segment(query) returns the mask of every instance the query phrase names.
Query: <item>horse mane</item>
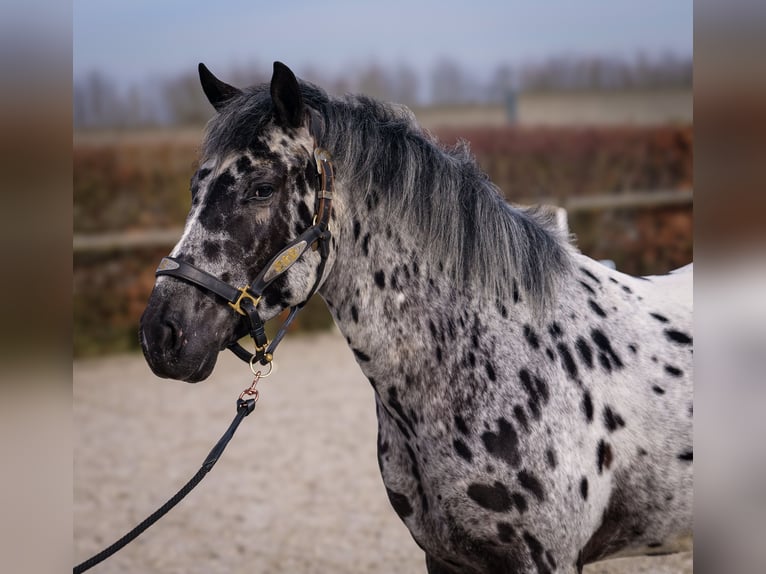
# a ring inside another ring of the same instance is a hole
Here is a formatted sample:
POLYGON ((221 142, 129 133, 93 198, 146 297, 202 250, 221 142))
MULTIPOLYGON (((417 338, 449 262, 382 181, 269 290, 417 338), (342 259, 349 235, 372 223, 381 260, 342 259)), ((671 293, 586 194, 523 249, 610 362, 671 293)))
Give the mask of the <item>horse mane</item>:
MULTIPOLYGON (((413 114, 404 106, 387 104, 362 95, 347 95, 341 98, 331 97, 315 85, 301 81, 302 96, 306 105, 319 112, 323 125, 319 144, 332 152, 338 176, 359 199, 351 204, 360 216, 368 203, 383 203, 392 217, 401 219, 419 233, 430 260, 440 262, 457 283, 477 285, 487 295, 506 300, 512 298, 517 287, 528 296, 532 307, 542 311, 552 306, 558 285, 572 268, 571 249, 566 236, 556 225, 552 215, 539 209, 513 207, 504 200, 499 190, 479 168, 465 141, 446 149, 418 125, 413 114)), ((272 109, 267 85, 247 89, 232 101, 208 125, 202 154, 209 157, 228 150, 245 149, 271 121, 272 109)))

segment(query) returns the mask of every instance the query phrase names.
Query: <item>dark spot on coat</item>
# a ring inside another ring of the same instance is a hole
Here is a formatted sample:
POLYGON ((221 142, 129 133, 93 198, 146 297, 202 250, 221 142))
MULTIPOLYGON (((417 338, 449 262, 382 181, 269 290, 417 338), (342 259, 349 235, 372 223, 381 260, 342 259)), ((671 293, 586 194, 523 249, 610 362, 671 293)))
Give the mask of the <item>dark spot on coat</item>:
POLYGON ((359 220, 354 220, 353 227, 353 231, 354 241, 357 241, 361 232, 361 224, 359 220))
POLYGON ((286 283, 282 277, 265 291, 264 298, 267 305, 272 306, 276 306, 285 301, 290 299, 291 293, 287 287, 282 288, 286 283))
POLYGON ((481 437, 487 452, 493 456, 502 460, 514 467, 519 466, 520 462, 520 455, 518 449, 518 437, 513 425, 504 418, 497 419, 498 429, 497 433, 489 431, 484 432, 481 437))
POLYGON ((683 332, 677 330, 669 329, 665 329, 665 334, 668 339, 675 343, 686 345, 691 345, 693 341, 691 336, 683 332))
POLYGON ((460 456, 468 462, 472 462, 472 453, 468 446, 460 439, 455 439, 453 442, 453 446, 458 455, 460 456))
POLYGON ((544 381, 530 374, 527 369, 523 368, 519 372, 519 377, 523 386, 529 397, 527 405, 533 418, 539 419, 541 415, 541 403, 546 403, 549 397, 547 386, 544 381))
POLYGON ((605 425, 609 432, 613 432, 620 428, 624 427, 625 425, 624 419, 618 414, 613 411, 609 406, 605 406, 603 413, 603 420, 605 425))
POLYGON ((578 280, 579 284, 587 291, 591 294, 594 295, 596 294, 596 291, 587 283, 581 280, 578 280))
POLYGON ((677 367, 675 366, 666 364, 664 367, 665 372, 669 374, 674 377, 679 377, 683 376, 683 371, 677 367))
POLYGON ((552 574, 552 571, 548 564, 543 557, 544 549, 538 539, 528 532, 524 531, 523 538, 530 552, 532 559, 535 564, 538 574, 552 574))
POLYGON ((486 371, 488 376, 491 381, 496 381, 496 374, 493 366, 490 362, 486 362, 486 371))
POLYGON ((541 503, 545 498, 545 492, 541 483, 537 477, 529 471, 522 470, 517 473, 517 477, 522 487, 533 494, 541 503))
POLYGON ((406 413, 401 403, 398 398, 398 392, 396 387, 389 387, 388 392, 388 403, 390 406, 396 413, 404 425, 406 425, 413 435, 417 436, 413 421, 411 419, 406 413))
POLYGON ((594 408, 591 397, 590 392, 586 390, 583 394, 583 398, 581 403, 581 407, 586 417, 586 419, 589 423, 593 421, 594 408))
POLYGON ((613 349, 609 340, 601 330, 597 329, 593 329, 591 332, 592 339, 605 356, 607 356, 614 364, 616 368, 623 368, 623 363, 621 359, 613 349))
POLYGON ((395 511, 400 518, 403 519, 411 515, 413 511, 412 507, 407 497, 402 494, 393 491, 388 488, 386 488, 387 495, 392 506, 395 511))
POLYGON ((515 277, 512 281, 512 295, 513 301, 514 303, 518 303, 520 301, 520 297, 518 285, 516 280, 515 277))
POLYGON ((351 348, 353 349, 352 350, 357 359, 357 360, 365 362, 370 361, 370 357, 365 353, 360 350, 351 348))
POLYGON ((369 256, 369 247, 370 235, 368 232, 364 237, 362 243, 362 249, 364 256, 369 256))
POLYGON ((524 495, 518 492, 511 493, 511 497, 513 504, 522 514, 528 510, 528 504, 524 495))
POLYGON ((471 366, 471 367, 475 367, 476 363, 476 360, 475 355, 473 352, 469 352, 468 355, 468 359, 471 366))
POLYGON ((652 385, 652 389, 656 394, 660 395, 664 395, 666 391, 661 387, 656 385, 654 385, 653 387, 652 385))
POLYGON ((525 412, 523 406, 517 404, 514 406, 513 411, 514 417, 525 431, 529 431, 529 425, 527 417, 525 412))
POLYGON ((597 463, 598 473, 602 474, 604 468, 610 469, 613 458, 613 454, 611 445, 603 440, 599 441, 597 448, 597 463))
POLYGON ((590 307, 598 316, 602 317, 602 318, 607 316, 605 312, 594 300, 589 298, 588 303, 590 307))
POLYGON ((557 565, 552 553, 548 550, 546 550, 545 553, 545 557, 548 562, 549 565, 554 572, 557 568, 557 565))
POLYGON ((538 349, 540 345, 539 340, 534 330, 527 323, 523 327, 523 334, 529 345, 534 349, 538 349))
POLYGON ((623 285, 621 287, 623 291, 629 294, 631 294, 633 293, 632 289, 629 286, 623 285))
POLYGON ((558 351, 567 372, 571 379, 576 379, 578 374, 578 370, 575 362, 566 344, 562 342, 558 342, 557 347, 558 351))
POLYGON ((515 534, 513 527, 509 523, 505 522, 498 522, 496 526, 497 526, 498 537, 501 542, 510 542, 515 534))
POLYGON ((356 306, 352 304, 351 309, 351 315, 354 322, 358 323, 358 318, 359 318, 358 314, 358 310, 356 306))
POLYGON ((558 323, 554 322, 549 326, 549 332, 551 336, 551 337, 556 338, 560 337, 562 335, 562 331, 560 326, 558 323))
POLYGON ((669 322, 668 318, 658 313, 651 312, 650 315, 651 316, 657 320, 662 323, 666 323, 669 322))
POLYGON ((205 258, 209 260, 214 260, 218 258, 221 252, 221 248, 219 244, 212 241, 207 240, 203 242, 203 250, 205 258))
POLYGON ((587 478, 584 475, 581 479, 580 484, 580 490, 581 496, 583 500, 587 500, 588 498, 588 488, 589 486, 587 478))
POLYGON ((455 425, 458 431, 464 435, 468 435, 468 428, 463 418, 458 415, 455 415, 454 418, 455 425))
POLYGON ((612 363, 609 362, 609 357, 607 357, 605 353, 599 351, 598 357, 598 361, 607 373, 612 373, 612 363))
POLYGON ((489 510, 496 512, 503 512, 508 511, 511 507, 511 500, 507 488, 500 482, 496 481, 493 485, 474 483, 470 484, 467 490, 467 495, 480 506, 489 510))
POLYGON ((588 368, 592 369, 594 364, 592 351, 589 345, 585 339, 581 337, 578 337, 575 346, 581 358, 588 368))
POLYGON ((557 458, 555 452, 549 447, 546 451, 546 458, 548 465, 551 469, 555 469, 557 466, 557 458))
POLYGON ((306 228, 311 225, 313 219, 313 215, 304 201, 298 202, 298 214, 299 218, 303 224, 306 228))
POLYGON ((379 288, 383 289, 385 286, 385 275, 384 271, 380 270, 379 270, 374 273, 374 279, 375 283, 379 288))
POLYGON ((692 462, 693 460, 693 451, 691 450, 687 450, 689 451, 685 451, 678 455, 678 459, 683 461, 692 462))
POLYGON ((546 355, 551 362, 555 361, 556 356, 552 348, 548 347, 546 347, 546 355))
POLYGON ((253 168, 251 160, 246 156, 243 155, 237 160, 236 165, 238 173, 242 174, 246 174, 252 172, 253 168))
POLYGON ((628 348, 633 354, 636 354, 637 352, 637 346, 634 344, 630 344, 629 343, 628 348))
POLYGON ((197 173, 198 182, 203 180, 210 174, 212 170, 208 168, 201 168, 197 173))
POLYGON ((599 284, 601 283, 600 279, 584 267, 580 267, 580 270, 587 276, 594 281, 599 284))

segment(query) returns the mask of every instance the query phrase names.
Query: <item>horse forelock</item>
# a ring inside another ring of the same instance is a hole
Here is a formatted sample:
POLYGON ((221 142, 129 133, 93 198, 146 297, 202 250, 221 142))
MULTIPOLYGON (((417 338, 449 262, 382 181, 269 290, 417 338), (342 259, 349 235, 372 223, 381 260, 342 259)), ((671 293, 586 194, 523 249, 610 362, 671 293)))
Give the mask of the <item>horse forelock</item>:
MULTIPOLYGON (((442 147, 434 137, 419 126, 410 110, 400 105, 386 104, 365 96, 349 95, 339 98, 331 97, 315 85, 300 81, 304 104, 318 112, 322 125, 319 145, 328 149, 333 155, 339 180, 349 192, 348 205, 362 217, 368 203, 384 203, 388 212, 412 228, 434 260, 442 261, 445 269, 459 284, 474 284, 490 297, 511 298, 516 284, 526 294, 532 307, 542 311, 551 307, 556 297, 557 285, 568 276, 571 268, 570 245, 552 218, 540 210, 516 208, 506 203, 498 189, 479 168, 466 143, 462 141, 450 148, 442 147)), ((273 109, 267 84, 243 90, 242 94, 234 98, 208 124, 203 145, 203 158, 223 157, 226 153, 245 149, 273 128, 273 109)))

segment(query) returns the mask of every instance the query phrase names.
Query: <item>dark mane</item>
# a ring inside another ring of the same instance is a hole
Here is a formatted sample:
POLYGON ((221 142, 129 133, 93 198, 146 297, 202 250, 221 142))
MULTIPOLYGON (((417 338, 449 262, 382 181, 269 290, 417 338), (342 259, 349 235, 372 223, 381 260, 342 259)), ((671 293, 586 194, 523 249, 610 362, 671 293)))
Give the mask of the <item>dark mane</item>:
MULTIPOLYGON (((322 116, 323 126, 320 145, 330 150, 336 163, 339 182, 359 198, 352 204, 359 210, 368 201, 384 203, 393 215, 404 220, 422 235, 424 245, 431 250, 432 260, 441 261, 457 282, 476 283, 490 295, 510 299, 515 280, 536 308, 543 309, 552 305, 557 284, 570 271, 571 259, 567 241, 548 216, 537 210, 515 208, 506 203, 496 187, 478 167, 466 144, 462 142, 450 149, 442 148, 432 136, 420 128, 411 112, 406 107, 382 103, 364 96, 330 97, 315 85, 300 82, 304 102, 322 116)), ((248 147, 271 122, 272 107, 267 85, 246 90, 209 123, 203 150, 204 156, 209 157, 248 147)))

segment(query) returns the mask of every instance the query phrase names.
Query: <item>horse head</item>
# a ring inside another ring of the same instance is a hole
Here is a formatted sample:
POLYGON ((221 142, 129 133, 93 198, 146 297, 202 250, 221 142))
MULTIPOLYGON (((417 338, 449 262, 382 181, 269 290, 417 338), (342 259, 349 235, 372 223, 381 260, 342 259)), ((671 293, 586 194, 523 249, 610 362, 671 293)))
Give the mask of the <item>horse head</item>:
MULTIPOLYGON (((276 61, 270 84, 240 90, 219 80, 202 64, 198 67, 203 91, 217 112, 208 126, 200 164, 191 181, 191 204, 182 237, 172 251, 169 266, 187 265, 240 290, 260 281, 264 288, 255 302, 258 316, 265 321, 287 308, 302 304, 317 288, 330 268, 333 255, 329 240, 321 253, 298 241, 298 248, 285 254, 281 251, 317 223, 319 160, 315 158, 314 113, 304 102, 299 82, 289 68, 276 61), (288 260, 289 265, 275 261, 275 255, 288 260)), ((234 311, 220 295, 182 277, 162 275, 162 264, 141 321, 139 340, 149 366, 158 376, 193 382, 203 380, 212 372, 219 352, 248 332, 247 317, 234 311)))

